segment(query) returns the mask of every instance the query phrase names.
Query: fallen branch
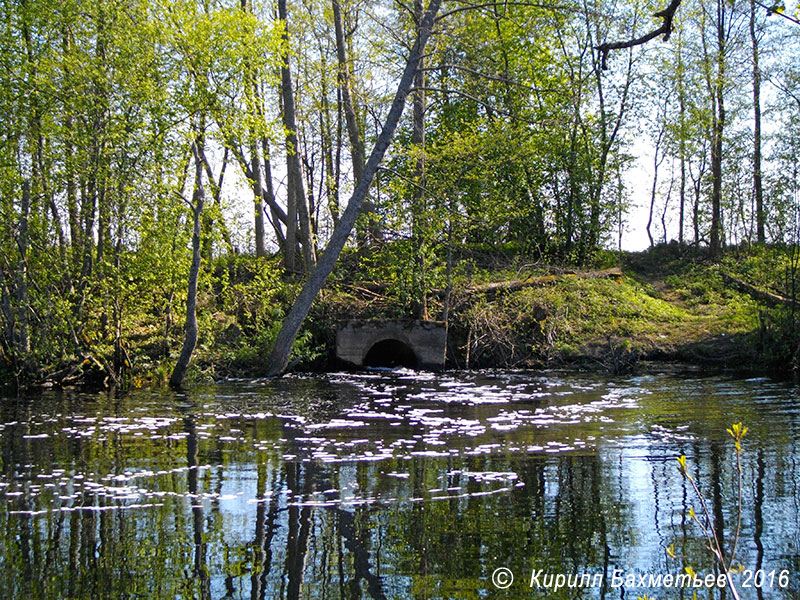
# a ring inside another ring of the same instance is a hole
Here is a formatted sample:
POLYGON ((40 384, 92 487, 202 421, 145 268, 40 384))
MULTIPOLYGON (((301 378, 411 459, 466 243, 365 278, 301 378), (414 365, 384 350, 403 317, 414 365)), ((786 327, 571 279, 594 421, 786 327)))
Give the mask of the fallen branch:
POLYGON ((371 296, 374 299, 384 299, 387 297, 382 293, 389 289, 389 286, 385 284, 374 284, 366 283, 361 285, 347 284, 342 284, 351 291, 371 296))
POLYGON ((532 287, 539 287, 555 283, 566 278, 591 279, 596 279, 609 278, 617 280, 621 279, 623 275, 622 270, 616 266, 612 268, 597 271, 581 272, 567 272, 556 275, 549 275, 529 278, 522 280, 516 280, 484 284, 468 287, 466 292, 475 293, 488 293, 500 291, 515 291, 521 289, 532 287))
POLYGON ((114 372, 107 361, 102 357, 98 358, 90 353, 84 353, 80 361, 76 361, 61 369, 50 374, 36 385, 63 387, 73 385, 79 385, 86 382, 87 374, 93 370, 105 375, 103 385, 107 388, 109 381, 115 386, 119 386, 119 382, 114 372))
POLYGON ((800 302, 794 300, 774 293, 759 289, 731 275, 721 271, 720 273, 724 281, 743 292, 770 305, 800 306, 800 302))

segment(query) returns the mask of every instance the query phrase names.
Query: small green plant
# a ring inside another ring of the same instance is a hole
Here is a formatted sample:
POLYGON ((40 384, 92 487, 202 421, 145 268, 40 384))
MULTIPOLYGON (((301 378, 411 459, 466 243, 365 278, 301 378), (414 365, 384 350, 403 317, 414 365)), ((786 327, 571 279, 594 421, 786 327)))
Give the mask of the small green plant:
MULTIPOLYGON (((731 575, 740 570, 733 566, 736 555, 741 528, 743 501, 743 476, 741 460, 742 440, 749 429, 740 422, 732 425, 727 431, 734 440, 734 449, 736 458, 737 478, 737 524, 732 547, 727 560, 705 499, 695 478, 689 473, 685 454, 677 458, 679 470, 683 476, 691 485, 700 504, 701 510, 698 516, 693 507, 689 508, 688 515, 697 525, 705 536, 707 543, 707 547, 711 552, 716 562, 724 573, 726 585, 735 600, 740 598, 731 575)), ((673 544, 666 549, 667 556, 674 559, 678 559, 673 544)), ((692 577, 695 573, 691 566, 686 566, 685 571, 692 577)))

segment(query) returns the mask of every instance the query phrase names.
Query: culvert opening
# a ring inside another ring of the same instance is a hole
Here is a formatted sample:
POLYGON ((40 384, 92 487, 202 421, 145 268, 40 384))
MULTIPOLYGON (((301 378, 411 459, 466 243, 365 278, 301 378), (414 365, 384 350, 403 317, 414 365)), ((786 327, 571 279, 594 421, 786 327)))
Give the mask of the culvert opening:
POLYGON ((364 366, 369 367, 386 367, 391 368, 398 367, 402 367, 414 369, 418 368, 418 360, 416 355, 412 349, 406 344, 396 339, 385 339, 374 344, 367 353, 363 362, 364 366))

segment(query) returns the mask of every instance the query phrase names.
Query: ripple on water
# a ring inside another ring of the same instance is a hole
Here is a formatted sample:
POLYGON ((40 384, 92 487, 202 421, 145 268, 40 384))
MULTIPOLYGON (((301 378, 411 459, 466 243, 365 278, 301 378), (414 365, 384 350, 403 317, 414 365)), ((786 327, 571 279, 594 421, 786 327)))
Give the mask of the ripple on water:
MULTIPOLYGON (((29 514, 60 510, 144 508, 167 497, 187 501, 265 501, 252 487, 259 461, 328 465, 340 472, 351 465, 370 465, 375 489, 344 494, 345 484, 308 496, 292 496, 295 503, 409 502, 511 492, 520 482, 517 472, 443 468, 442 477, 467 479, 478 488, 467 491, 444 480, 420 493, 412 485, 414 477, 396 466, 426 460, 437 466, 501 456, 507 461, 539 455, 543 461, 560 454, 597 452, 599 445, 622 448, 639 444, 669 448, 698 439, 688 425, 662 422, 648 423, 642 439, 641 415, 659 379, 633 378, 626 382, 607 382, 594 378, 531 375, 523 372, 435 375, 403 370, 393 373, 332 374, 324 378, 292 378, 304 388, 296 399, 270 382, 234 382, 197 395, 196 402, 174 407, 146 394, 132 395, 112 409, 98 404, 94 415, 85 405, 80 413, 32 416, 28 421, 9 420, 1 425, 4 437, 26 428, 20 436, 29 446, 56 449, 68 456, 70 439, 101 447, 113 440, 121 448, 136 448, 123 462, 134 460, 138 467, 114 471, 111 464, 93 464, 84 469, 44 469, 27 462, 17 465, 13 476, 0 475, 0 497, 27 500, 29 514), (203 489, 202 474, 219 465, 223 452, 230 464, 243 466, 241 473, 227 468, 229 491, 203 489), (192 439, 202 466, 186 466, 186 453, 192 439), (184 483, 190 468, 200 477, 199 489, 191 493, 184 483), (320 411, 318 398, 334 398, 320 411), (32 488, 30 479, 47 482, 32 488), (393 469, 381 468, 391 461, 393 469)), ((760 380, 745 382, 761 390, 753 402, 766 407, 784 401, 785 390, 760 380)), ((718 384, 725 396, 733 395, 725 384, 718 384)))

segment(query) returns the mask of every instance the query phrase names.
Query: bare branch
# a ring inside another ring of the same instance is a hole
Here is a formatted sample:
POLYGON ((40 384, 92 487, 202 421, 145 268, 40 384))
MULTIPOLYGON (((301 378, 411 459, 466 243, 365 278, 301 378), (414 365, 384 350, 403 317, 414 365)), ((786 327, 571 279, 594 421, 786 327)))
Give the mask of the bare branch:
POLYGON ((403 181, 408 184, 420 191, 427 193, 432 193, 432 190, 426 187, 421 185, 409 178, 403 175, 394 169, 387 166, 380 166, 379 171, 390 173, 396 176, 403 181))
POLYGON ((396 0, 396 3, 407 12, 408 12, 412 19, 415 19, 413 9, 406 4, 399 0, 396 0))
POLYGON ((760 7, 766 9, 768 17, 776 14, 791 22, 795 24, 800 25, 800 20, 786 14, 783 10, 773 7, 769 7, 762 3, 757 0, 754 0, 754 3, 760 7))
POLYGON ((659 36, 663 35, 664 42, 668 40, 673 30, 673 20, 675 13, 680 5, 682 0, 671 0, 671 3, 664 9, 658 12, 654 13, 653 17, 658 17, 663 19, 662 25, 658 28, 640 37, 634 39, 611 43, 607 42, 595 47, 601 53, 603 70, 607 70, 607 61, 608 55, 611 50, 631 48, 637 46, 642 45, 659 36))

